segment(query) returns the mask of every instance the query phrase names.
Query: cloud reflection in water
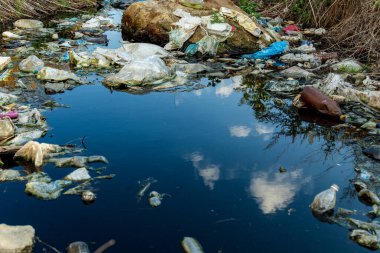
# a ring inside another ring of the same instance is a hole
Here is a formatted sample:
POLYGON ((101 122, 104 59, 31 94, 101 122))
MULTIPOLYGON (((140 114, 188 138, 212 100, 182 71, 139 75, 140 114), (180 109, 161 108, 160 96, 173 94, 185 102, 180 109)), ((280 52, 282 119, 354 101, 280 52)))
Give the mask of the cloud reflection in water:
POLYGON ((270 214, 285 208, 292 203, 296 194, 299 190, 302 184, 310 180, 310 178, 306 178, 302 179, 302 170, 298 169, 291 172, 285 173, 278 173, 280 172, 271 173, 265 172, 253 177, 251 180, 249 189, 251 196, 255 198, 258 203, 260 208, 264 214, 270 214))
POLYGON ((241 76, 234 76, 233 78, 227 79, 222 80, 216 89, 216 95, 223 98, 227 98, 228 97, 233 93, 234 89, 241 87, 243 79, 243 77, 241 76))
POLYGON ((229 128, 230 132, 230 134, 232 137, 236 137, 243 138, 247 137, 250 133, 252 129, 246 126, 233 126, 229 128))
POLYGON ((204 156, 200 153, 199 152, 195 152, 190 155, 190 160, 193 164, 194 168, 196 168, 200 177, 202 177, 204 184, 212 190, 214 189, 215 183, 217 181, 220 179, 220 169, 218 165, 214 164, 206 164, 205 166, 201 165, 202 161, 204 160, 204 156))

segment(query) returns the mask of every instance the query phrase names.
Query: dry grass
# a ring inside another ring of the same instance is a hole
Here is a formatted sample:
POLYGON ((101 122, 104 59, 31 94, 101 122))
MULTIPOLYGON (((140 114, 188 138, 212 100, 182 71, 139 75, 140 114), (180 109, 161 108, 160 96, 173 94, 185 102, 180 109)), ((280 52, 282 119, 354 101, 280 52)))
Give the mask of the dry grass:
POLYGON ((307 21, 303 19, 304 22, 308 22, 310 26, 327 28, 329 32, 326 38, 328 43, 329 49, 337 51, 345 56, 351 56, 369 62, 374 62, 380 65, 380 13, 379 0, 333 0, 329 1, 317 0, 288 0, 275 3, 271 7, 264 10, 263 15, 275 16, 279 15, 283 17, 292 18, 301 18, 295 11, 295 10, 302 14, 308 14, 307 21))
POLYGON ((46 17, 51 16, 59 12, 77 12, 84 8, 89 7, 97 7, 97 0, 0 0, 0 31, 9 23, 15 20, 22 18, 42 18, 46 17))

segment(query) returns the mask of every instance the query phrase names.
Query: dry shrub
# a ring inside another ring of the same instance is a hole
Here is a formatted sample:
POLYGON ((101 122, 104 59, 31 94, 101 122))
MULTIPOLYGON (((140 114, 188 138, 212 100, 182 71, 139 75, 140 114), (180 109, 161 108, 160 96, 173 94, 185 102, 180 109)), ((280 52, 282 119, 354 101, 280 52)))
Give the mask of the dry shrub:
POLYGON ((308 25, 316 27, 323 27, 328 29, 328 33, 325 39, 327 40, 329 49, 338 51, 345 56, 354 57, 369 62, 376 62, 380 65, 380 15, 379 0, 303 0, 290 0, 286 1, 278 1, 268 8, 264 9, 263 15, 274 16, 278 15, 287 18, 291 18, 298 21, 302 21, 308 25))
POLYGON ((22 18, 39 18, 44 17, 51 16, 59 12, 77 12, 81 9, 88 7, 97 7, 97 0, 0 0, 0 30, 2 30, 6 24, 12 21, 22 18))

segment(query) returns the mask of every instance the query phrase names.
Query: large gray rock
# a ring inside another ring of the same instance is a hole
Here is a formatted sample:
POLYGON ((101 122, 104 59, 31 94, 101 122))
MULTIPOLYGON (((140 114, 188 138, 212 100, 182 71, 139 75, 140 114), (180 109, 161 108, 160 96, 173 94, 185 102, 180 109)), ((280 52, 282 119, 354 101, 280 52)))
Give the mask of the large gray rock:
POLYGON ((0 224, 0 253, 31 253, 34 245, 35 231, 33 227, 29 225, 25 226, 11 226, 4 224, 0 224))

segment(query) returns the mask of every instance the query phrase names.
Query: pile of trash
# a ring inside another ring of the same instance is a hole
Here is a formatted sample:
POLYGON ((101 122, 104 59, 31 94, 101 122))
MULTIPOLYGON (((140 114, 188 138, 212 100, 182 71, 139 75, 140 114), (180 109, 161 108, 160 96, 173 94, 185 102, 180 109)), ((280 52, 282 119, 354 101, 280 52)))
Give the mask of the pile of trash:
POLYGON ((115 176, 114 174, 106 175, 91 176, 89 171, 93 171, 98 174, 103 172, 104 168, 95 169, 89 166, 89 163, 108 163, 107 159, 102 156, 91 156, 87 157, 83 156, 57 157, 80 152, 83 150, 67 146, 61 146, 52 144, 40 143, 33 141, 29 141, 25 145, 14 147, 11 153, 2 151, 3 155, 12 156, 15 161, 27 168, 27 174, 23 173, 18 170, 8 169, 0 169, 0 182, 19 181, 26 181, 25 192, 40 199, 47 200, 57 199, 63 193, 65 195, 81 195, 84 203, 92 203, 95 199, 95 195, 91 190, 91 182, 100 179, 111 179, 115 176), (54 163, 56 167, 76 167, 76 169, 61 179, 54 180, 47 174, 43 171, 43 166, 49 163, 54 163), (65 191, 67 187, 73 187, 65 191))
MULTIPOLYGON (((171 197, 171 195, 164 193, 159 193, 156 191, 151 191, 148 196, 148 202, 151 207, 157 207, 161 205, 164 198, 165 197, 171 197)), ((157 180, 151 177, 150 177, 141 182, 139 182, 140 186, 140 190, 138 192, 136 196, 137 197, 137 201, 140 202, 142 198, 143 198, 145 194, 152 185, 153 184, 157 182, 157 180)))
MULTIPOLYGON (((364 247, 374 250, 380 249, 380 236, 379 238, 380 224, 374 220, 367 222, 352 218, 352 216, 357 215, 357 210, 350 210, 342 208, 335 210, 336 200, 336 194, 339 190, 338 186, 334 184, 328 189, 316 195, 310 206, 313 214, 316 218, 324 222, 335 223, 350 230, 349 238, 364 247)), ((367 188, 367 184, 356 180, 353 185, 358 192, 358 198, 364 203, 371 206, 373 210, 366 214, 370 218, 376 218, 379 214, 380 199, 373 191, 367 188)))
MULTIPOLYGON (((25 192, 42 200, 52 200, 64 195, 79 195, 84 203, 92 203, 96 198, 91 185, 97 180, 114 178, 113 174, 103 175, 104 168, 92 168, 91 163, 109 163, 104 156, 78 156, 82 150, 74 147, 34 142, 49 131, 43 112, 48 108, 63 106, 53 101, 50 95, 66 91, 92 81, 88 77, 92 72, 101 75, 103 83, 111 89, 120 89, 129 91, 166 91, 201 88, 200 79, 206 77, 218 83, 219 79, 237 76, 254 76, 265 80, 261 88, 276 98, 280 105, 283 97, 292 98, 294 108, 300 113, 313 111, 324 118, 337 120, 337 129, 351 127, 376 138, 380 135, 380 83, 364 65, 352 59, 339 59, 338 53, 318 51, 318 38, 326 32, 323 28, 304 29, 293 22, 275 18, 256 18, 249 16, 229 1, 181 1, 177 2, 172 1, 145 1, 132 4, 128 1, 115 1, 131 6, 124 12, 122 27, 126 38, 133 41, 117 42, 118 48, 108 48, 109 39, 107 32, 119 32, 120 26, 108 13, 116 11, 107 7, 96 15, 87 15, 50 21, 51 25, 46 29, 41 21, 24 19, 16 21, 13 29, 2 33, 2 51, 0 61, 0 156, 10 156, 13 160, 27 168, 27 172, 10 169, 0 159, 0 181, 25 181, 25 192), (67 167, 76 168, 62 178, 54 179, 42 170, 46 164, 54 164, 56 168, 67 167)), ((318 195, 311 206, 318 216, 351 229, 350 237, 361 245, 373 249, 380 248, 379 237, 380 226, 375 222, 365 222, 346 217, 355 213, 341 208, 334 214, 337 186, 332 188, 318 195)), ((380 200, 376 193, 377 179, 372 168, 364 164, 358 168, 358 178, 353 184, 358 193, 358 197, 373 207, 370 217, 380 216, 380 200)), ((186 252, 203 252, 200 245, 194 238, 186 237, 182 243, 186 252)), ((153 208, 159 206, 168 194, 151 191, 146 199, 153 208)), ((380 146, 374 145, 363 149, 362 154, 373 161, 380 161, 380 146)), ((141 200, 155 180, 149 177, 141 185, 137 198, 141 200)))
POLYGON ((272 33, 263 27, 255 20, 251 18, 242 10, 230 1, 226 0, 219 1, 199 1, 199 3, 194 4, 187 1, 148 1, 136 2, 130 5, 125 11, 123 15, 122 27, 124 38, 128 40, 133 40, 137 42, 147 42, 163 46, 168 50, 179 49, 185 47, 188 54, 193 54, 220 55, 235 53, 242 53, 260 49, 260 47, 266 47, 272 42, 276 41, 276 33, 272 33))
POLYGON ((54 107, 63 107, 48 96, 50 94, 60 93, 73 88, 86 82, 82 75, 73 72, 67 65, 69 61, 69 48, 87 46, 96 43, 104 44, 108 42, 103 35, 104 31, 111 29, 117 29, 117 25, 108 17, 84 15, 79 18, 69 18, 53 22, 55 27, 45 28, 41 21, 25 19, 19 20, 14 23, 14 29, 2 33, 4 53, 0 58, 0 82, 2 86, 0 90, 0 158, 2 158, 0 173, 0 182, 16 181, 25 182, 25 192, 43 200, 51 200, 56 199, 62 195, 79 195, 84 203, 93 203, 96 197, 92 187, 92 183, 102 179, 112 179, 115 174, 103 175, 105 168, 92 168, 89 163, 109 163, 104 156, 77 156, 84 150, 70 146, 63 146, 52 144, 41 143, 34 141, 44 136, 49 130, 46 120, 43 114, 46 109, 54 107), (42 169, 51 162, 56 167, 76 167, 64 177, 57 179, 52 178, 42 169), (9 161, 13 161, 24 167, 25 171, 13 169, 9 161), (81 23, 78 31, 67 33, 67 30, 81 23), (35 42, 42 39, 41 45, 35 46, 35 42))

